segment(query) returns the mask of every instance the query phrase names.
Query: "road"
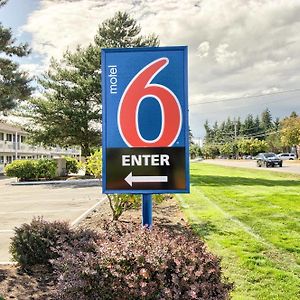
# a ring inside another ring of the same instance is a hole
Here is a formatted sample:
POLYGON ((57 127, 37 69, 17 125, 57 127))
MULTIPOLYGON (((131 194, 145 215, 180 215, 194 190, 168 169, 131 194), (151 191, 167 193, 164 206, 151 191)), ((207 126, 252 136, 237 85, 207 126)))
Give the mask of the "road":
POLYGON ((34 216, 43 216, 45 220, 53 221, 54 220, 63 220, 68 221, 72 224, 82 216, 86 212, 98 203, 104 196, 101 192, 100 182, 68 184, 44 185, 16 186, 10 185, 14 180, 1 177, 0 180, 0 262, 6 262, 10 260, 8 251, 11 235, 12 237, 14 227, 18 226, 25 222, 27 223, 31 221, 34 216))
POLYGON ((265 170, 279 172, 300 174, 300 162, 298 161, 283 161, 283 166, 282 168, 278 167, 270 168, 264 168, 262 167, 260 168, 256 166, 256 161, 254 160, 239 160, 219 159, 210 159, 206 160, 203 160, 204 163, 216 164, 217 165, 229 166, 247 168, 259 170, 265 170))

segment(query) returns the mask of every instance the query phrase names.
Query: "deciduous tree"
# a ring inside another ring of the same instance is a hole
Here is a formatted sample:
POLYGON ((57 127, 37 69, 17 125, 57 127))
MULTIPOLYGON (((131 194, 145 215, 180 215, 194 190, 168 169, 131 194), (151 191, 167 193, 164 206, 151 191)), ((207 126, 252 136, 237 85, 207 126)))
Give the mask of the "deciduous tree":
POLYGON ((281 121, 281 140, 284 146, 293 146, 300 145, 300 117, 295 115, 292 116, 281 121))

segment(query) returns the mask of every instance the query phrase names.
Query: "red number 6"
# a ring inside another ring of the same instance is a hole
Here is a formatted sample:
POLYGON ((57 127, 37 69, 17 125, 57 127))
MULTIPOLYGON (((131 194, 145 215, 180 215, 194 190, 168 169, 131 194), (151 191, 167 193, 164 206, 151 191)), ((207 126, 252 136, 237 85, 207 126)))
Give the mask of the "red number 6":
POLYGON ((168 58, 163 57, 152 62, 145 67, 133 78, 123 94, 118 109, 118 122, 119 130, 124 141, 129 147, 169 147, 174 144, 180 132, 182 121, 182 116, 180 104, 175 94, 165 86, 157 84, 151 84, 152 79, 163 69, 167 66, 169 62, 168 58), (162 121, 160 133, 154 140, 147 140, 142 137, 139 130, 138 119, 138 112, 140 104, 143 99, 148 97, 153 97, 159 102, 162 113, 162 121))

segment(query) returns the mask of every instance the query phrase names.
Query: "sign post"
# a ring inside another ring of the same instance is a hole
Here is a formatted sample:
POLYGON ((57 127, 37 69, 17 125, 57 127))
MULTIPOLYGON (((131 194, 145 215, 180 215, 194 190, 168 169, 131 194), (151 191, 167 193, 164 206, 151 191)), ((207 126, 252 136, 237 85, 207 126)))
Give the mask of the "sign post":
POLYGON ((142 225, 145 227, 151 227, 152 225, 152 195, 150 194, 143 194, 142 197, 142 225))
POLYGON ((152 226, 152 201, 151 194, 160 193, 189 193, 189 137, 187 91, 187 47, 156 47, 154 48, 128 48, 102 49, 102 59, 103 136, 103 169, 102 184, 104 193, 143 194, 143 225, 152 226))

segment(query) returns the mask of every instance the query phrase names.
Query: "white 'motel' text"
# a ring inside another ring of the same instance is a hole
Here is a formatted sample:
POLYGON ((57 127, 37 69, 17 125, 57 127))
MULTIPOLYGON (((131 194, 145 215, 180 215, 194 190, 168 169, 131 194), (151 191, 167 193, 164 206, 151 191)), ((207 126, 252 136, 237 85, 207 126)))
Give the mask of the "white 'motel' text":
POLYGON ((108 78, 109 76, 110 90, 110 94, 117 94, 117 70, 118 72, 117 67, 116 65, 110 65, 108 66, 109 70, 109 73, 108 78))

